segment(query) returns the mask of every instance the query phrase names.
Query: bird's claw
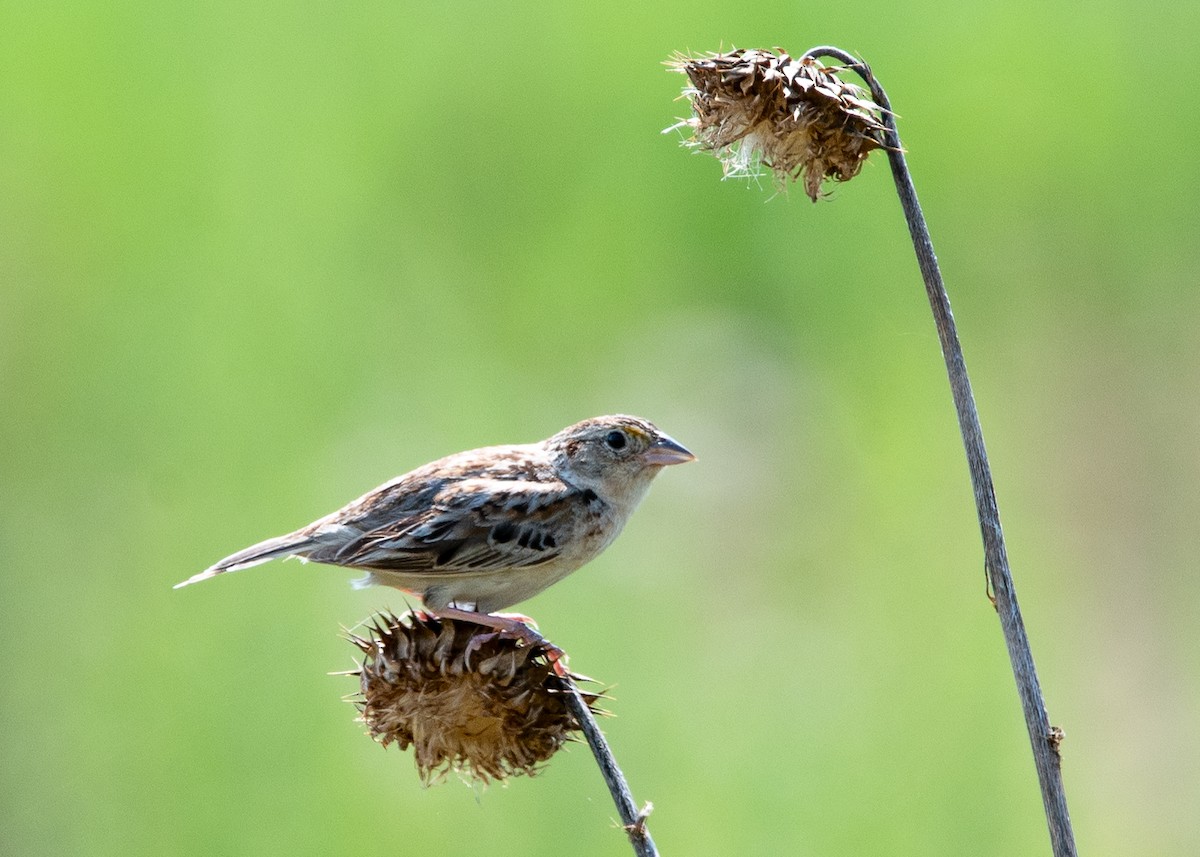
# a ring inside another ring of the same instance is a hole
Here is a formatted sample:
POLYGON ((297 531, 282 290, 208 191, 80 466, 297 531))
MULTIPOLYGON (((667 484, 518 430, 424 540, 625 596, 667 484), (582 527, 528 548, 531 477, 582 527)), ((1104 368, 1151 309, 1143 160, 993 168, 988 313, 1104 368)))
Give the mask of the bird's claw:
POLYGON ((530 648, 539 648, 550 663, 555 674, 562 679, 570 678, 571 674, 567 668, 568 656, 564 650, 551 642, 542 635, 533 621, 527 617, 514 614, 502 614, 503 618, 512 622, 511 632, 521 643, 530 648))
POLYGON ((493 640, 500 636, 500 631, 493 631, 480 634, 473 635, 468 641, 463 654, 463 661, 464 665, 467 669, 471 668, 470 664, 472 655, 483 647, 486 642, 493 640))
POLYGON ((538 623, 531 617, 524 614, 516 613, 493 613, 488 615, 496 617, 506 622, 525 627, 540 635, 540 631, 538 623))
POLYGON ((567 656, 564 650, 547 640, 537 629, 536 622, 529 617, 520 614, 504 613, 482 613, 464 610, 451 606, 428 614, 442 619, 459 620, 495 629, 490 633, 475 635, 467 645, 467 656, 478 650, 484 643, 495 638, 500 634, 505 634, 531 650, 536 648, 549 660, 556 675, 567 680, 571 675, 567 669, 567 656))

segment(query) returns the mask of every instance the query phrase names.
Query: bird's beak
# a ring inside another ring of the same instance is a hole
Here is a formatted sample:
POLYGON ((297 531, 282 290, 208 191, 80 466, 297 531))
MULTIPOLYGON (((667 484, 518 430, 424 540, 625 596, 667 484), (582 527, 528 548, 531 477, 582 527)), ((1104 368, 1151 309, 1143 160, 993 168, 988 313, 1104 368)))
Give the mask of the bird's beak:
POLYGON ((696 460, 696 456, 676 441, 665 435, 660 435, 659 439, 644 452, 641 457, 644 463, 650 465, 663 466, 686 463, 696 460))

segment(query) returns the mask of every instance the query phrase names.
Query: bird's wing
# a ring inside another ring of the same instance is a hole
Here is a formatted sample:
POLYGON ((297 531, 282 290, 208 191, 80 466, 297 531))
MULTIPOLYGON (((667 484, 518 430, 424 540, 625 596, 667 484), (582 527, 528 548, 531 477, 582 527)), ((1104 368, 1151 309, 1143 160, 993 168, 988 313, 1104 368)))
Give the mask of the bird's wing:
POLYGON ((310 555, 313 560, 351 567, 385 570, 452 574, 534 566, 554 560, 561 554, 566 539, 577 529, 582 504, 577 491, 563 484, 477 478, 448 483, 418 508, 398 508, 390 521, 380 523, 339 546, 331 555, 310 555))

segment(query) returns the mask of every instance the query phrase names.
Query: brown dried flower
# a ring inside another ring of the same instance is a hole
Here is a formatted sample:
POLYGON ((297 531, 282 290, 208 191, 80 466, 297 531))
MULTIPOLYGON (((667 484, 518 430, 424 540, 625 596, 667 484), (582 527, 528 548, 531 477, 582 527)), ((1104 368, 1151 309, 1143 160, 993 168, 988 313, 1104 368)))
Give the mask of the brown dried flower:
POLYGON ((857 175, 870 152, 884 146, 883 112, 864 89, 839 79, 843 67, 827 67, 812 57, 794 59, 781 51, 737 50, 694 57, 679 54, 667 63, 671 69, 688 75, 690 82, 683 95, 691 100, 694 116, 672 127, 691 127, 694 136, 687 143, 713 152, 721 160, 726 177, 756 174, 759 164, 770 169, 780 187, 803 176, 806 194, 816 202, 824 179, 846 181, 857 175))
MULTIPOLYGON (((348 635, 365 656, 359 669, 348 673, 360 677, 360 697, 354 700, 373 739, 386 746, 395 741, 403 750, 412 745, 418 770, 426 784, 441 779, 451 770, 486 783, 518 774, 533 775, 580 727, 567 706, 562 683, 546 646, 522 644, 516 636, 469 622, 437 618, 415 610, 400 617, 382 613, 366 628, 365 636, 348 635)), ((584 701, 595 710, 596 694, 583 694, 584 701)))

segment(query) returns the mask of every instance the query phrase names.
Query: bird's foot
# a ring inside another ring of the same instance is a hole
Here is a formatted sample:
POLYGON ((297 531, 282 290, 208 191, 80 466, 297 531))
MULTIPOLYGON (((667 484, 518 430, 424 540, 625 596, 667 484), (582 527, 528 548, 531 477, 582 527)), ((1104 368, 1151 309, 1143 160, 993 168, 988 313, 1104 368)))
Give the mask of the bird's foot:
MULTIPOLYGON (((530 618, 521 614, 503 613, 484 613, 447 607, 434 612, 437 617, 448 619, 456 619, 495 629, 498 632, 508 634, 527 646, 540 648, 552 664, 555 674, 563 678, 570 677, 567 668, 567 656, 564 650, 547 640, 537 629, 536 623, 530 618)), ((468 652, 472 651, 494 635, 484 635, 469 645, 468 652)))

